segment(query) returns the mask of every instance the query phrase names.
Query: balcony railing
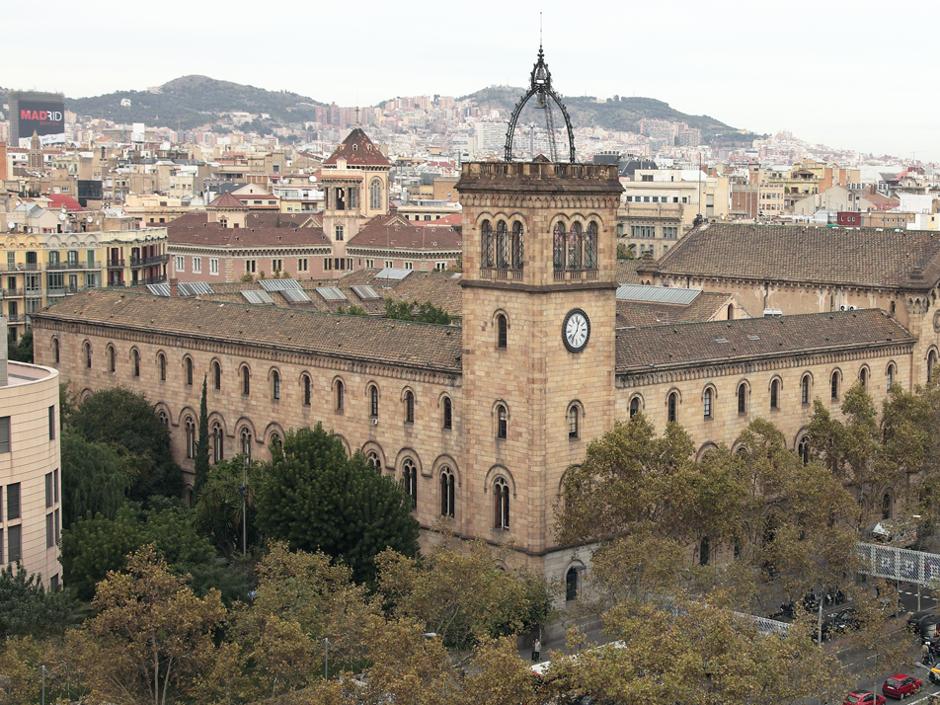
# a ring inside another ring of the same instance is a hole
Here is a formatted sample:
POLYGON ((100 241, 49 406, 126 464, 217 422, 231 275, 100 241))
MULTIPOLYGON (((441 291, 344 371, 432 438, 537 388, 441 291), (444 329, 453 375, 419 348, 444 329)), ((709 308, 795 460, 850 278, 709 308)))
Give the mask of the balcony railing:
POLYGON ((25 296, 28 298, 41 298, 42 294, 42 290, 39 288, 31 288, 25 290, 25 296))
POLYGON ((123 269, 125 265, 125 259, 111 259, 107 261, 107 267, 110 269, 123 269))
POLYGON ((144 258, 136 257, 131 257, 130 262, 130 267, 150 266, 164 263, 168 261, 168 255, 164 254, 165 255, 157 255, 144 258))
POLYGON ((3 292, 3 296, 6 298, 15 298, 24 296, 24 291, 21 287, 17 289, 5 289, 3 292))
POLYGON ((96 270, 101 268, 100 262, 94 261, 86 262, 65 262, 49 263, 46 267, 46 269, 52 271, 75 270, 96 270))
POLYGON ((554 281, 592 281, 598 279, 598 273, 596 269, 580 269, 578 270, 558 270, 554 271, 554 281))
POLYGON ((54 297, 64 297, 66 294, 66 289, 61 287, 55 288, 49 287, 51 288, 47 288, 47 297, 53 298, 54 297))
POLYGON ((10 314, 6 316, 7 322, 12 323, 16 323, 24 321, 24 316, 19 314, 10 314))
POLYGON ((524 273, 523 269, 514 269, 491 267, 481 267, 481 277, 488 279, 507 280, 514 281, 523 279, 524 273))

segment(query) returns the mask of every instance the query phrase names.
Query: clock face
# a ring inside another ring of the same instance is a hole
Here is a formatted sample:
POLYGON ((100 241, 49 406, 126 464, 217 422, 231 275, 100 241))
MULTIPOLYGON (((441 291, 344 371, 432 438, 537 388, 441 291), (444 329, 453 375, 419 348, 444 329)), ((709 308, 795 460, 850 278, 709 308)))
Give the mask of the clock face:
POLYGON ((564 321, 562 330, 563 340, 567 349, 571 352, 581 352, 585 347, 589 339, 590 333, 590 323, 587 315, 582 309, 574 309, 567 314, 564 321))

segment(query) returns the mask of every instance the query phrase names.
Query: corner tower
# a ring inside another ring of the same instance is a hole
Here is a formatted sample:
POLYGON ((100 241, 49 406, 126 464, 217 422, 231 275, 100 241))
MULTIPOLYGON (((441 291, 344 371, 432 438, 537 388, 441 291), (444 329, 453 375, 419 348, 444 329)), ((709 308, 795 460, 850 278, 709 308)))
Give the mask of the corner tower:
MULTIPOLYGON (((614 416, 616 213, 622 189, 615 166, 554 162, 542 157, 530 162, 465 162, 457 187, 463 209, 463 425, 468 452, 466 474, 471 505, 466 508, 464 528, 470 534, 514 547, 551 578, 563 579, 571 564, 571 551, 555 550, 553 513, 565 469, 583 460, 587 443, 611 428, 614 416)), ((511 125, 507 140, 507 156, 511 157, 511 125)))

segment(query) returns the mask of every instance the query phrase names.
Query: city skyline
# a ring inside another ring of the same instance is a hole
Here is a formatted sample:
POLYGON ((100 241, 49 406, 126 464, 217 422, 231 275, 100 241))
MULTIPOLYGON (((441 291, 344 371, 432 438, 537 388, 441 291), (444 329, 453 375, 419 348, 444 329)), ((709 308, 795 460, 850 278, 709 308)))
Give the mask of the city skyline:
MULTIPOLYGON (((301 6, 288 3, 278 15, 252 17, 250 22, 219 22, 213 8, 170 2, 166 14, 148 19, 147 29, 113 14, 113 3, 100 0, 71 22, 80 36, 105 30, 125 56, 119 64, 104 61, 98 52, 48 44, 41 54, 8 67, 0 82, 9 88, 59 90, 73 98, 125 89, 142 90, 191 73, 276 90, 289 90, 329 103, 369 106, 398 95, 463 95, 491 85, 523 85, 539 40, 539 9, 544 12, 544 44, 558 90, 567 95, 637 95, 659 99, 684 112, 709 115, 729 124, 763 134, 787 130, 810 142, 907 158, 940 161, 940 140, 924 116, 933 112, 932 97, 914 93, 915 86, 879 48, 885 37, 928 23, 936 10, 911 7, 890 16, 863 11, 874 3, 862 3, 852 17, 850 37, 838 28, 850 26, 839 9, 799 3, 783 18, 766 9, 749 7, 744 18, 739 3, 726 2, 704 8, 681 1, 633 8, 627 12, 610 4, 608 13, 573 13, 568 5, 557 2, 507 7, 485 2, 472 13, 456 15, 433 3, 413 3, 407 15, 380 5, 350 19, 342 7, 319 7, 308 32, 301 6), (219 35, 234 46, 252 46, 251 50, 219 62, 219 35), (285 34, 284 16, 297 15, 295 41, 285 34), (128 34, 144 31, 160 40, 140 42, 128 34), (916 110, 898 108, 912 104, 914 94, 922 105, 916 110)), ((13 53, 29 51, 31 15, 23 8, 12 7, 10 40, 13 53)), ((927 46, 905 46, 904 60, 912 66, 929 62, 927 46)))

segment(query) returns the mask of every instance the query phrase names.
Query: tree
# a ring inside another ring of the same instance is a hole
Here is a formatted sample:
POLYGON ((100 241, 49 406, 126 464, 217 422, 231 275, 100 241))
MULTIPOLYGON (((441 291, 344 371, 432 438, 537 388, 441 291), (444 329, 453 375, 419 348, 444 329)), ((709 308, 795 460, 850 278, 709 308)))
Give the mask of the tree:
POLYGON ((341 307, 337 309, 337 313, 347 315, 362 316, 366 316, 367 314, 366 310, 360 306, 356 305, 351 305, 348 307, 341 307))
POLYGON ((83 682, 83 675, 76 665, 64 640, 59 637, 42 639, 31 636, 19 636, 0 641, 0 701, 6 705, 35 705, 39 700, 41 690, 44 682, 47 703, 64 703, 83 702, 82 697, 87 694, 83 682))
POLYGON ((241 488, 246 472, 249 479, 249 493, 246 504, 247 512, 248 545, 255 545, 258 539, 257 516, 254 499, 250 491, 253 484, 252 478, 260 475, 261 463, 253 462, 245 466, 246 459, 243 455, 217 463, 209 469, 207 480, 196 498, 194 509, 195 526, 225 555, 232 555, 240 548, 243 533, 241 488))
POLYGON ((194 464, 195 468, 194 491, 197 497, 207 479, 209 471, 209 436, 207 402, 207 381, 204 375, 201 395, 198 437, 194 464))
POLYGON ((83 666, 93 696, 100 700, 121 704, 147 702, 157 705, 184 701, 215 652, 214 633, 221 626, 225 613, 219 593, 214 590, 199 598, 180 576, 175 575, 153 546, 147 546, 128 557, 126 572, 110 572, 99 585, 93 605, 97 614, 72 635, 72 648, 83 666))
POLYGON ((12 336, 8 340, 8 359, 10 360, 28 363, 33 363, 33 337, 31 329, 27 329, 25 333, 21 336, 18 341, 14 342, 12 336))
POLYGON ((502 570, 495 553, 483 543, 475 542, 467 546, 451 543, 440 546, 419 561, 387 550, 378 557, 378 592, 393 617, 414 619, 429 631, 439 634, 446 646, 452 648, 467 648, 485 639, 517 634, 545 621, 550 611, 551 600, 543 580, 528 572, 502 570))
POLYGON ((349 566, 357 582, 374 577, 374 557, 387 547, 409 556, 417 552, 418 525, 411 513, 410 500, 395 482, 376 473, 360 453, 348 458, 339 437, 326 432, 319 423, 315 429, 302 429, 288 432, 282 447, 264 473, 257 492, 257 507, 260 526, 268 538, 286 540, 293 549, 323 552, 349 566))
POLYGON ((43 637, 53 634, 59 634, 72 622, 76 620, 78 605, 69 591, 45 591, 38 575, 28 575, 24 568, 10 566, 0 571, 0 641, 13 636, 26 636, 43 637))
POLYGON ((410 302, 385 299, 385 316, 388 318, 407 321, 413 321, 448 325, 454 320, 447 312, 429 302, 419 304, 417 301, 410 302))
POLYGON ((167 429, 157 416, 150 404, 143 396, 122 388, 111 388, 94 393, 75 410, 70 420, 71 427, 89 441, 110 443, 125 461, 125 467, 134 472, 130 495, 134 500, 145 501, 152 495, 157 494, 179 498, 182 491, 182 472, 172 460, 167 429))
POLYGON ((99 515, 112 520, 124 502, 130 486, 131 479, 120 456, 109 443, 89 441, 71 429, 62 433, 61 448, 62 484, 62 527, 68 529, 80 518, 99 515))

